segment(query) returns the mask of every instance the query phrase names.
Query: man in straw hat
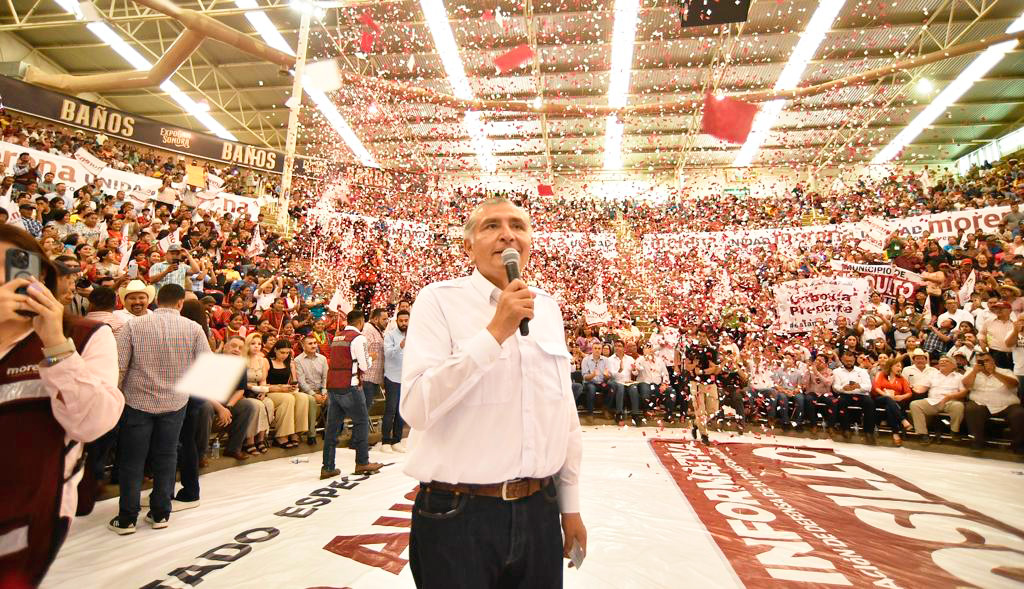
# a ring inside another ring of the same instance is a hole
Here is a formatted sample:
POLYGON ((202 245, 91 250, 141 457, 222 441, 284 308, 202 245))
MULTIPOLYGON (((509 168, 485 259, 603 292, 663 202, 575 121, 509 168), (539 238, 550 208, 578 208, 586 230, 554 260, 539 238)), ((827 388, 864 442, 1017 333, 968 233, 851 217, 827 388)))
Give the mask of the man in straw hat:
POLYGON ((145 316, 150 312, 148 308, 155 296, 155 290, 153 285, 148 285, 141 280, 135 279, 127 283, 118 293, 120 299, 124 308, 115 312, 114 314, 128 322, 135 317, 145 316))

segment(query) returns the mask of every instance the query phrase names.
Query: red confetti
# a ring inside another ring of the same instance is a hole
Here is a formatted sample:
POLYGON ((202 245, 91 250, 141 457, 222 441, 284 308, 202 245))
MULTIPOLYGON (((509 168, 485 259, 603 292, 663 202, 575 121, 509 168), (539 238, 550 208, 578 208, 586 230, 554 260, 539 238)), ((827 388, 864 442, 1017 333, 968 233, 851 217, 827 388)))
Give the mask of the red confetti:
POLYGON ((521 66, 533 57, 534 53, 528 44, 522 44, 495 59, 494 63, 500 73, 505 73, 521 66))
POLYGON ((375 35, 368 31, 364 31, 361 36, 360 43, 360 48, 363 53, 369 53, 372 49, 375 39, 375 35))

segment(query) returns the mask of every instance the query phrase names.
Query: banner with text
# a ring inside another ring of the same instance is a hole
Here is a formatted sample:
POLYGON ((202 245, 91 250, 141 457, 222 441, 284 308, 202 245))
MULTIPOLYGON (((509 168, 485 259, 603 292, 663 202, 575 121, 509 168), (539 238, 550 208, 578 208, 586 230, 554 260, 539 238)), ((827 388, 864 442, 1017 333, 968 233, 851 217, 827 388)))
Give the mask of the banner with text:
MULTIPOLYGON (((51 154, 0 141, 0 169, 9 170, 18 157, 20 153, 28 153, 39 167, 41 173, 54 172, 54 183, 63 183, 67 185, 69 202, 71 193, 97 177, 78 159, 51 154)), ((112 193, 123 190, 128 198, 140 205, 154 199, 161 185, 160 179, 145 176, 112 168, 108 166, 99 171, 98 177, 104 185, 105 191, 112 193)), ((198 207, 221 213, 251 214, 254 218, 259 212, 258 199, 225 193, 196 193, 198 207)))
POLYGON ((779 283, 774 286, 774 292, 779 318, 778 331, 786 333, 808 332, 816 325, 820 324, 830 329, 835 329, 838 316, 846 317, 850 324, 854 324, 866 302, 871 288, 866 278, 841 277, 820 277, 796 280, 779 283))
POLYGON ((862 276, 866 278, 874 291, 878 292, 886 303, 895 302, 898 295, 902 295, 908 299, 912 296, 916 287, 922 285, 924 282, 920 275, 890 264, 861 264, 837 260, 832 260, 830 264, 833 270, 862 276))
POLYGON ((1003 587, 1020 586, 1019 570, 1024 558, 1024 533, 993 518, 923 490, 888 472, 828 449, 729 443, 707 446, 657 438, 649 443, 746 587, 857 587, 916 588, 1003 587))
POLYGON ((857 239, 864 250, 880 253, 884 247, 884 240, 890 231, 897 231, 902 235, 919 238, 927 234, 932 238, 940 239, 958 235, 961 231, 969 233, 979 230, 989 233, 997 229, 1004 215, 1010 210, 1007 205, 987 208, 945 212, 904 218, 888 219, 873 218, 869 221, 805 227, 711 232, 689 232, 648 234, 643 237, 642 250, 645 257, 652 258, 663 251, 681 255, 696 255, 707 258, 715 254, 724 254, 740 251, 749 251, 756 247, 786 251, 821 244, 833 245, 849 239, 857 239))

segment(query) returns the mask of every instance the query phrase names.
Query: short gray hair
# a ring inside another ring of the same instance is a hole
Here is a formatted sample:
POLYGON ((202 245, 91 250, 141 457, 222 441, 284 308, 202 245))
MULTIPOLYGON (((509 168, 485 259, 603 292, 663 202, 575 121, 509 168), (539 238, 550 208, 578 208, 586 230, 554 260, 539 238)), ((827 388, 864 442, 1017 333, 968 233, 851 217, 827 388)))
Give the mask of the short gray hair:
POLYGON ((472 238, 478 224, 485 208, 494 206, 507 204, 521 210, 523 209, 504 196, 491 196, 484 199, 483 201, 476 205, 466 220, 463 226, 463 236, 466 241, 472 243, 472 238))

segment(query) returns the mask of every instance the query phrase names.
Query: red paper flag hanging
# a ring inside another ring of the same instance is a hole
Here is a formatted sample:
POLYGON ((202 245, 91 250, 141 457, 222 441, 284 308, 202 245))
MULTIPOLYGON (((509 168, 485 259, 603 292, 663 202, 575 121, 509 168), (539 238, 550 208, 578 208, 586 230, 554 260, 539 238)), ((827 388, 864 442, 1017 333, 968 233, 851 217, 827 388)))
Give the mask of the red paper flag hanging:
POLYGON ((717 98, 708 93, 705 97, 702 124, 702 132, 732 143, 744 143, 751 130, 753 120, 758 110, 757 105, 748 103, 729 97, 717 98))
POLYGON ((534 53, 528 44, 522 44, 497 58, 493 61, 501 74, 517 68, 521 66, 533 57, 534 53))
POLYGON ((553 196, 554 194, 552 185, 547 185, 542 183, 539 183, 537 188, 539 196, 553 196))
POLYGON ((361 36, 360 41, 360 48, 363 53, 369 53, 372 49, 375 38, 373 34, 368 31, 364 31, 361 36))
POLYGON ((365 25, 370 27, 377 33, 381 33, 381 28, 373 19, 369 11, 364 11, 359 18, 359 22, 365 25))

